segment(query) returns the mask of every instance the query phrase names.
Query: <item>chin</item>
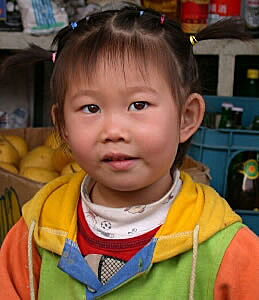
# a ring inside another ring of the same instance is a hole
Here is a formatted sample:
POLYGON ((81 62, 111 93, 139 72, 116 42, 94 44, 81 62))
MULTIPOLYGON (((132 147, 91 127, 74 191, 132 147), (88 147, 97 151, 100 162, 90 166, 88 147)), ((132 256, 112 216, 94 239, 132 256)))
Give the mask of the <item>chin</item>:
POLYGON ((132 192, 140 190, 146 187, 148 185, 141 185, 138 181, 138 185, 135 181, 135 183, 124 183, 122 184, 121 182, 117 184, 115 183, 110 184, 108 183, 103 183, 103 185, 112 190, 114 190, 120 192, 132 192))
POLYGON ((141 189, 143 189, 141 188, 143 187, 139 188, 135 186, 129 185, 128 186, 122 185, 124 186, 120 185, 113 185, 115 186, 111 186, 107 188, 120 192, 132 192, 137 191, 141 189))

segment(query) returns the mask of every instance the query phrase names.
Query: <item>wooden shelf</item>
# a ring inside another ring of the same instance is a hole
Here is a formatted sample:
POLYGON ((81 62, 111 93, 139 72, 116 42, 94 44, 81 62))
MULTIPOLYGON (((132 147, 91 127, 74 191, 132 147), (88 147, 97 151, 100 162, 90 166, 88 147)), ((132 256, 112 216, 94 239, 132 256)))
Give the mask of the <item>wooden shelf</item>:
POLYGON ((54 35, 37 36, 30 35, 22 32, 0 32, 0 49, 22 49, 27 47, 29 43, 33 43, 42 47, 46 49, 50 49, 51 43, 54 37, 54 35))
POLYGON ((199 43, 194 46, 194 53, 200 55, 205 55, 209 54, 214 55, 234 55, 232 56, 241 55, 259 55, 259 39, 252 39, 254 40, 248 42, 244 42, 236 40, 230 40, 226 39, 224 40, 208 40, 199 42, 199 43))
MULTIPOLYGON (((259 55, 259 39, 255 39, 250 42, 243 42, 235 40, 209 40, 200 42, 194 46, 194 53, 200 55, 205 55, 209 54, 214 55, 259 55)), ((25 47, 32 42, 36 44, 41 46, 46 49, 49 49, 54 35, 49 35, 35 36, 31 35, 21 32, 0 32, 0 49, 20 49, 25 47)))
POLYGON ((259 39, 255 39, 248 42, 243 42, 236 40, 209 40, 203 41, 194 46, 194 54, 199 55, 218 55, 219 57, 218 79, 217 94, 219 96, 233 96, 234 75, 235 67, 235 57, 238 55, 250 55, 259 56, 259 39))

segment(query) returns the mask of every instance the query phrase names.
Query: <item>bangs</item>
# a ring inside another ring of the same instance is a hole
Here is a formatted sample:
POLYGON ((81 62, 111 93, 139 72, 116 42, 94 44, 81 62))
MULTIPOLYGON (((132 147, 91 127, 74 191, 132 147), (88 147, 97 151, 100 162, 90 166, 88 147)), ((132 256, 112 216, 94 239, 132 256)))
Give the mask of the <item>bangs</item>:
POLYGON ((56 75, 56 81, 63 82, 63 90, 65 95, 67 91, 72 85, 84 83, 91 83, 96 77, 97 73, 102 70, 109 75, 110 70, 121 72, 126 81, 125 68, 125 64, 136 66, 137 70, 145 81, 153 74, 148 74, 147 69, 151 63, 168 83, 171 88, 173 97, 177 98, 177 94, 176 86, 173 82, 171 74, 176 72, 176 68, 172 71, 172 62, 175 61, 171 56, 171 52, 165 49, 167 46, 162 39, 157 38, 155 39, 147 34, 140 34, 134 31, 132 34, 121 31, 110 32, 100 30, 83 37, 78 41, 71 39, 70 43, 60 54, 66 58, 59 61, 66 61, 66 65, 57 66, 59 70, 56 75), (78 53, 78 55, 74 55, 71 53, 78 53))
POLYGON ((59 131, 62 133, 65 127, 64 112, 64 103, 67 93, 70 89, 80 85, 89 84, 96 79, 100 72, 104 72, 109 75, 112 71, 120 71, 126 83, 126 66, 134 66, 146 82, 152 75, 147 71, 150 65, 165 79, 168 84, 179 111, 181 111, 183 101, 180 100, 185 98, 186 89, 182 89, 184 78, 182 69, 170 47, 172 47, 167 41, 168 38, 162 30, 158 31, 154 37, 154 32, 146 31, 139 29, 117 29, 110 23, 88 32, 84 31, 72 32, 58 56, 55 63, 51 83, 51 93, 55 101, 57 108, 57 113, 56 117, 59 131))

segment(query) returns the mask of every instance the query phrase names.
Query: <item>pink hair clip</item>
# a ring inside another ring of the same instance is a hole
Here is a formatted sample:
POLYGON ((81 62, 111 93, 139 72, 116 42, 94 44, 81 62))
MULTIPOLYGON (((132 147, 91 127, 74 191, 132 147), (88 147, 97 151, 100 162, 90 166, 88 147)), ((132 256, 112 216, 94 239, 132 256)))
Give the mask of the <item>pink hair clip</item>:
POLYGON ((161 15, 160 20, 160 24, 162 24, 163 26, 165 19, 165 15, 163 15, 165 14, 161 15))
POLYGON ((58 53, 54 52, 52 54, 52 62, 55 63, 56 58, 56 54, 58 53))

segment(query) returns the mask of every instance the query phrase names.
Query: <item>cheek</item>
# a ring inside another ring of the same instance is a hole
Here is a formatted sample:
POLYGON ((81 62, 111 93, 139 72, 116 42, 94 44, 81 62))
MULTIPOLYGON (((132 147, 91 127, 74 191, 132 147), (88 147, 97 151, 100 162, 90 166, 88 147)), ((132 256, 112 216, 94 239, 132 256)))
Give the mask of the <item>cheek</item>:
POLYGON ((93 142, 92 138, 91 131, 85 131, 87 130, 81 131, 77 126, 73 126, 70 130, 67 130, 67 141, 69 145, 72 152, 73 156, 77 162, 81 165, 83 164, 85 160, 87 161, 92 160, 91 158, 91 154, 93 154, 92 147, 93 142))
POLYGON ((74 134, 71 136, 70 134, 68 138, 71 148, 80 152, 84 151, 86 149, 91 147, 92 142, 91 135, 87 134, 79 134, 78 132, 75 134, 74 134))
POLYGON ((147 127, 145 132, 144 132, 139 136, 139 140, 142 144, 144 151, 157 157, 158 156, 168 159, 171 159, 175 154, 177 150, 179 142, 179 123, 177 117, 173 115, 169 116, 169 115, 162 118, 153 118, 152 123, 147 127))

